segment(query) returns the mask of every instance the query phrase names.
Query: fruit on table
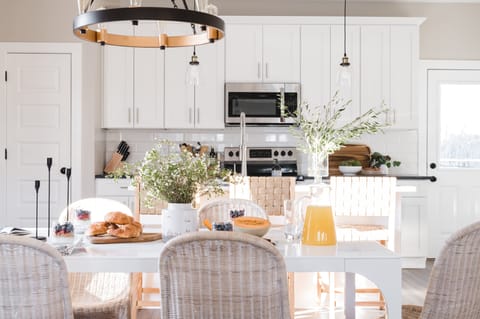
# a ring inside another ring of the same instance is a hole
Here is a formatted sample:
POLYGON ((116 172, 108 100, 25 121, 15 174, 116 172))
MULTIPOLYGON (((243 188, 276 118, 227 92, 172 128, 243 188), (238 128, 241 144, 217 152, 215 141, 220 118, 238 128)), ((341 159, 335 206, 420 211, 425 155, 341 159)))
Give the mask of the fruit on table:
POLYGON ((68 222, 66 222, 62 224, 56 224, 54 228, 54 232, 56 236, 73 236, 74 228, 74 227, 72 223, 67 221, 68 222))
POLYGON ((217 231, 233 231, 233 227, 231 223, 229 222, 214 222, 212 226, 212 230, 217 231))
POLYGON ((212 228, 212 223, 207 219, 206 218, 203 222, 203 223, 207 229, 209 229, 211 232, 212 228))
POLYGON ((240 209, 238 210, 230 210, 230 216, 232 219, 237 218, 243 216, 244 216, 245 212, 245 209, 240 209))
POLYGON ((76 218, 79 220, 90 220, 90 211, 87 210, 77 209, 75 213, 76 213, 76 218))
POLYGON ((233 219, 234 229, 235 231, 239 231, 247 233, 258 236, 262 236, 266 234, 270 227, 271 223, 266 219, 258 217, 248 216, 244 216, 233 219))

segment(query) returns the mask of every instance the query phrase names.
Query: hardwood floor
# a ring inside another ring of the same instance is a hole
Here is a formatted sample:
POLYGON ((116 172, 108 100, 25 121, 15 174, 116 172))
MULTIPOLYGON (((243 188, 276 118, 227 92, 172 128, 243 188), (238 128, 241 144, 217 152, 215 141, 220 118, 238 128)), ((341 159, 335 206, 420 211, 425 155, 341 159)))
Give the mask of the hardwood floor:
MULTIPOLYGON (((433 264, 433 260, 427 260, 427 267, 424 269, 404 269, 402 272, 402 304, 408 304, 423 305, 429 277, 433 264)), ((297 309, 295 315, 295 319, 337 319, 344 318, 342 309, 340 308, 330 312, 327 308, 322 307, 319 309, 297 309)), ((374 308, 357 307, 357 319, 373 319, 380 318, 384 313, 374 308)), ((160 318, 160 313, 158 309, 143 309, 139 311, 137 319, 156 319, 160 318)))

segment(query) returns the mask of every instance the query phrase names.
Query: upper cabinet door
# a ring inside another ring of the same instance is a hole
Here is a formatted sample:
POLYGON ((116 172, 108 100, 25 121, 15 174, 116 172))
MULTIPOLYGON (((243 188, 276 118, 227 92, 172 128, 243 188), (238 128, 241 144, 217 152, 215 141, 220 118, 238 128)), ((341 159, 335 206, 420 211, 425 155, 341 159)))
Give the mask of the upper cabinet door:
POLYGON ((313 106, 324 105, 329 101, 331 96, 330 81, 331 76, 330 73, 330 25, 305 25, 301 27, 301 100, 313 106))
POLYGON ((416 107, 417 67, 419 57, 418 30, 418 26, 391 26, 391 38, 390 63, 391 76, 390 80, 391 96, 390 111, 387 119, 393 128, 416 128, 418 125, 417 120, 418 116, 416 107))
POLYGON ((346 53, 349 58, 350 66, 352 70, 352 77, 351 86, 348 91, 338 91, 340 90, 338 78, 341 66, 340 65, 344 52, 344 30, 342 25, 331 25, 331 69, 331 95, 332 97, 338 92, 340 98, 343 98, 345 102, 351 100, 351 102, 346 109, 342 118, 339 122, 340 125, 349 122, 360 115, 360 37, 360 27, 357 25, 353 25, 347 26, 346 39, 346 53))
POLYGON ((300 26, 296 25, 264 25, 263 30, 263 82, 300 82, 300 26))
POLYGON ((200 64, 200 80, 199 85, 195 87, 195 127, 199 128, 214 129, 212 128, 222 129, 225 127, 224 122, 224 60, 225 40, 220 40, 213 44, 209 44, 197 47, 197 54, 200 64))
MULTIPOLYGON (((193 47, 177 47, 166 49, 165 56, 165 128, 194 128, 195 115, 194 104, 194 87, 191 85, 187 85, 186 75, 190 60, 193 53, 193 47)), ((172 23, 167 25, 167 31, 171 34, 179 34, 192 32, 189 25, 172 23)), ((199 56, 200 65, 202 62, 199 56)))
MULTIPOLYGON (((103 46, 103 52, 104 56, 103 60, 104 66, 103 83, 103 127, 108 128, 129 128, 133 127, 133 103, 133 74, 134 70, 133 61, 134 48, 111 46, 103 46)), ((131 23, 109 23, 106 28, 113 33, 133 34, 133 28, 131 23)))
MULTIPOLYGON (((164 50, 145 48, 135 48, 134 55, 134 127, 139 128, 164 128, 164 50)), ((150 35, 158 32, 156 23, 153 23, 140 21, 139 25, 134 28, 136 35, 150 35)))
POLYGON ((384 104, 388 107, 390 104, 390 26, 382 25, 370 25, 366 26, 361 26, 361 72, 360 76, 361 90, 361 112, 363 113, 372 108, 377 108, 384 104))
POLYGON ((225 50, 226 54, 226 82, 261 82, 263 78, 262 41, 262 25, 239 25, 231 24, 226 26, 226 46, 225 50))

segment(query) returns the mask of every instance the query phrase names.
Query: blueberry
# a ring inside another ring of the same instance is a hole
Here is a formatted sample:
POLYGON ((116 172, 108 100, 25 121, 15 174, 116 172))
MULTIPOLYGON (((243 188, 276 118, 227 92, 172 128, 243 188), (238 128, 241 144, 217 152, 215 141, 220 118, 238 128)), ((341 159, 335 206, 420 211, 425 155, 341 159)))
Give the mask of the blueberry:
POLYGON ((233 231, 233 227, 231 223, 230 222, 226 222, 228 223, 225 223, 224 228, 225 231, 233 231))

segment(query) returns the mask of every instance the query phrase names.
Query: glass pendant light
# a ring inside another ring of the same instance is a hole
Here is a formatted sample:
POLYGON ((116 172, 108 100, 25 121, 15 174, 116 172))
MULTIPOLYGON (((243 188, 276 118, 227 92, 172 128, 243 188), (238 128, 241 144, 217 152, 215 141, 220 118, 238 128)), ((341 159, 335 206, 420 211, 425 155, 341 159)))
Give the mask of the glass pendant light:
POLYGON ((193 54, 191 58, 191 59, 187 68, 187 84, 197 86, 199 85, 200 77, 199 66, 200 62, 198 61, 198 57, 196 54, 195 46, 194 49, 193 54))
POLYGON ((337 78, 337 86, 341 96, 345 98, 349 96, 351 91, 352 83, 352 68, 347 55, 346 50, 346 16, 347 2, 348 1, 344 0, 344 40, 344 52, 341 63, 339 64, 339 68, 337 78))

